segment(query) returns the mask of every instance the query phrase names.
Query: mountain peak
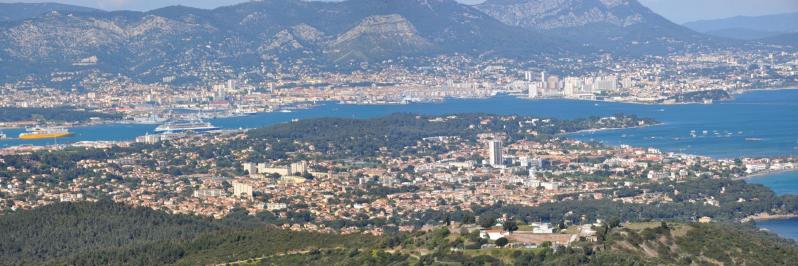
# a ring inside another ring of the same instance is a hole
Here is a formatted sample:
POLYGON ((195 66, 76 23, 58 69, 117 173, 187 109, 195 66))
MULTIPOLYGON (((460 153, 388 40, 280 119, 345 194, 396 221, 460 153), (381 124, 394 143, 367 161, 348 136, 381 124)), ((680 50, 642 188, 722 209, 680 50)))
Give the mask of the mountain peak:
POLYGON ((601 23, 624 27, 643 22, 647 17, 658 16, 634 0, 489 0, 482 4, 475 6, 480 10, 498 19, 506 24, 541 30, 583 26, 592 24, 601 23))
POLYGON ((608 50, 623 51, 627 53, 661 53, 691 47, 697 48, 702 45, 711 43, 707 37, 673 23, 652 11, 635 0, 490 0, 474 7, 506 24, 556 34, 568 39, 581 42, 585 45, 608 50))

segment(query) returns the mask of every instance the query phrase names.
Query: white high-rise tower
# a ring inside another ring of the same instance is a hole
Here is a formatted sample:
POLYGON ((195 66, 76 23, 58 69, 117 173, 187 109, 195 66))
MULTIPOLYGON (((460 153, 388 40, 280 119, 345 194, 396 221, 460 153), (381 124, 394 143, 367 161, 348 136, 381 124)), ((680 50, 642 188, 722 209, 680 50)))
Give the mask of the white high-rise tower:
POLYGON ((497 167, 503 165, 502 142, 503 141, 497 140, 493 140, 489 142, 489 162, 491 166, 497 167))

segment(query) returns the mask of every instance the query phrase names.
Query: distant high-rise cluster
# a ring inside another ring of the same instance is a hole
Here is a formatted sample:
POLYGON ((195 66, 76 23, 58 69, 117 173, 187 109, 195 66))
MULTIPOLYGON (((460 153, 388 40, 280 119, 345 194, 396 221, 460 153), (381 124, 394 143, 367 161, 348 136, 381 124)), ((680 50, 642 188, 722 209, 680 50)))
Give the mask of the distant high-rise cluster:
POLYGON ((539 80, 533 80, 532 71, 524 71, 524 81, 528 90, 528 98, 545 97, 577 97, 582 96, 590 98, 597 92, 616 91, 620 88, 617 75, 605 75, 582 77, 577 77, 567 76, 563 78, 556 75, 551 75, 542 70, 539 80))

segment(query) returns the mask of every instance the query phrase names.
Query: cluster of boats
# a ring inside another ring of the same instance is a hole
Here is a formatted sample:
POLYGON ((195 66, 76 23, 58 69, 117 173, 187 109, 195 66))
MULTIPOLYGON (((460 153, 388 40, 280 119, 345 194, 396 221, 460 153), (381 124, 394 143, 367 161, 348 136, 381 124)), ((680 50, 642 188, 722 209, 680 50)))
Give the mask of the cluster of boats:
MULTIPOLYGON (((710 131, 708 130, 704 130, 700 132, 700 135, 696 130, 692 130, 690 131, 690 135, 693 139, 694 138, 701 136, 705 136, 710 135, 710 131)), ((720 136, 730 136, 734 135, 734 133, 729 131, 719 132, 718 130, 714 130, 711 135, 720 136)), ((738 131, 736 135, 742 135, 743 133, 742 131, 738 131)))
MULTIPOLYGON (((216 130, 219 130, 220 128, 202 120, 188 120, 186 121, 178 121, 168 122, 158 126, 155 130, 156 133, 171 134, 190 132, 204 132, 216 130)), ((61 127, 46 127, 36 126, 38 127, 26 128, 26 131, 19 134, 18 139, 23 140, 54 139, 73 136, 69 129, 61 127)), ((8 136, 4 133, 0 131, 0 139, 8 139, 8 136)))

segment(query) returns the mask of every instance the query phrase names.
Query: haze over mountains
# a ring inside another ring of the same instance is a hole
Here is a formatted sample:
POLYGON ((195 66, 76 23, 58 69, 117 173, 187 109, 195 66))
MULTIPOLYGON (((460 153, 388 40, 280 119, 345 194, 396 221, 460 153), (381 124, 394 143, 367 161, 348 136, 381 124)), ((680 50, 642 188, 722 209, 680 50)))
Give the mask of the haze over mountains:
POLYGON ((101 12, 101 10, 91 8, 55 3, 0 3, 0 22, 12 21, 33 18, 52 11, 73 12, 101 12))
POLYGON ((704 20, 685 23, 684 26, 699 32, 720 37, 745 40, 751 40, 767 38, 779 38, 776 36, 798 32, 798 13, 786 13, 782 14, 759 16, 740 16, 728 18, 712 20, 704 20))
POLYGON ((63 70, 91 67, 107 73, 118 73, 157 79, 163 69, 191 65, 220 63, 240 67, 255 66, 277 62, 299 62, 333 68, 406 56, 421 56, 460 53, 464 54, 528 58, 544 55, 591 54, 614 52, 623 55, 658 54, 695 50, 722 45, 711 38, 670 22, 634 0, 491 0, 476 6, 465 5, 451 0, 352 0, 341 2, 312 2, 296 0, 263 0, 208 10, 175 6, 144 12, 121 11, 109 12, 71 6, 43 4, 5 4, 0 27, 0 69, 7 78, 63 70))

